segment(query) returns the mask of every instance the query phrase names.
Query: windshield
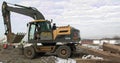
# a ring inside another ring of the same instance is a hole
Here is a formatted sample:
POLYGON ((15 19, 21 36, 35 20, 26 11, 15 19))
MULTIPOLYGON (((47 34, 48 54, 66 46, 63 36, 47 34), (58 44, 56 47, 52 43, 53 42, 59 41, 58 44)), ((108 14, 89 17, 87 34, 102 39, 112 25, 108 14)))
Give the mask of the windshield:
POLYGON ((51 30, 51 26, 50 23, 46 22, 47 27, 45 27, 49 30, 51 30))
POLYGON ((51 31, 51 26, 49 22, 41 22, 37 23, 38 25, 39 27, 40 25, 40 31, 51 31))

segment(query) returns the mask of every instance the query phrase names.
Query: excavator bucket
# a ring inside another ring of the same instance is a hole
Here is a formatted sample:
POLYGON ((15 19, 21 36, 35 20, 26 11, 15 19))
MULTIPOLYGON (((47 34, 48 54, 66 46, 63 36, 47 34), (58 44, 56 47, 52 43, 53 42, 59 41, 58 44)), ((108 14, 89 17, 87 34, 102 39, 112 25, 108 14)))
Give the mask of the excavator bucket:
POLYGON ((18 33, 14 36, 13 43, 18 43, 22 40, 25 35, 25 33, 18 33))

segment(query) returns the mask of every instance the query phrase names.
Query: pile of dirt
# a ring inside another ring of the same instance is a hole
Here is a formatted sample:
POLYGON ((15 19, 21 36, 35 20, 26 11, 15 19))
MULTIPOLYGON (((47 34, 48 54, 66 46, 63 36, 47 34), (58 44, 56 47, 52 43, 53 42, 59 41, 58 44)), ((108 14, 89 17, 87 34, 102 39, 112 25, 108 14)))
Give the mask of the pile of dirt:
POLYGON ((7 49, 1 49, 0 52, 0 62, 5 63, 55 63, 56 57, 52 56, 48 56, 40 57, 40 56, 34 59, 28 59, 25 57, 23 56, 25 55, 20 55, 19 53, 19 49, 14 48, 11 48, 7 49))

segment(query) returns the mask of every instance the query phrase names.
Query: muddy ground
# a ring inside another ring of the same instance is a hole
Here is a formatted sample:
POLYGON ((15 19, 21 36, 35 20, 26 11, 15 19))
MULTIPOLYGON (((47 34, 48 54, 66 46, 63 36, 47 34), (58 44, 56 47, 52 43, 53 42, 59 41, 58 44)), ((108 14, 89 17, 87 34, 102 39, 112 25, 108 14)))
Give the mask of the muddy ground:
MULTIPOLYGON (((38 53, 35 59, 29 59, 25 57, 25 56, 20 54, 20 50, 16 48, 11 48, 3 49, 1 46, 0 49, 0 63, 77 63, 75 62, 79 63, 110 63, 110 62, 111 61, 107 62, 100 62, 102 61, 94 62, 98 60, 94 60, 93 62, 90 62, 90 59, 89 61, 85 60, 83 62, 82 58, 86 55, 87 55, 85 58, 88 56, 89 56, 91 55, 83 54, 79 54, 81 53, 75 54, 74 53, 71 57, 71 58, 66 59, 62 59, 57 57, 54 55, 48 53, 43 56, 42 54, 42 56, 39 54, 38 53), (75 58, 80 59, 76 61, 75 59, 77 59, 75 58)), ((94 59, 96 58, 95 56, 94 59)), ((111 62, 112 63, 113 63, 115 62, 111 62)))
MULTIPOLYGON (((57 61, 61 61, 57 59, 59 58, 54 55, 48 54, 50 53, 43 55, 45 56, 42 56, 38 54, 37 55, 35 59, 29 59, 25 57, 25 56, 20 54, 20 50, 16 48, 11 48, 5 49, 1 48, 0 51, 0 62, 5 63, 58 63, 56 62, 60 63, 57 61)), ((77 57, 80 57, 78 58, 82 57, 82 55, 74 54, 75 55, 70 57, 73 59, 77 57)))
POLYGON ((19 49, 14 48, 11 48, 7 49, 0 49, 0 62, 5 63, 55 63, 56 59, 56 58, 57 57, 48 55, 42 56, 38 55, 35 59, 27 59, 26 56, 25 58, 23 54, 22 56, 19 52, 19 49))

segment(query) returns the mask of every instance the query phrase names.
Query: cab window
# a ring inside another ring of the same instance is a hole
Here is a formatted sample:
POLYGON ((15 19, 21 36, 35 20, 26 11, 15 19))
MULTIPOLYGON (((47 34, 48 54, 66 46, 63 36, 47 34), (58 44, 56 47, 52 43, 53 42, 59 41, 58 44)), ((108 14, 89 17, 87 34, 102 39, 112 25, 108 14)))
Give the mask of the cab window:
POLYGON ((30 40, 34 39, 35 28, 35 24, 31 24, 29 31, 29 38, 30 40))
POLYGON ((51 31, 51 27, 50 23, 45 22, 42 22, 38 24, 41 26, 41 29, 39 30, 44 31, 51 31))

